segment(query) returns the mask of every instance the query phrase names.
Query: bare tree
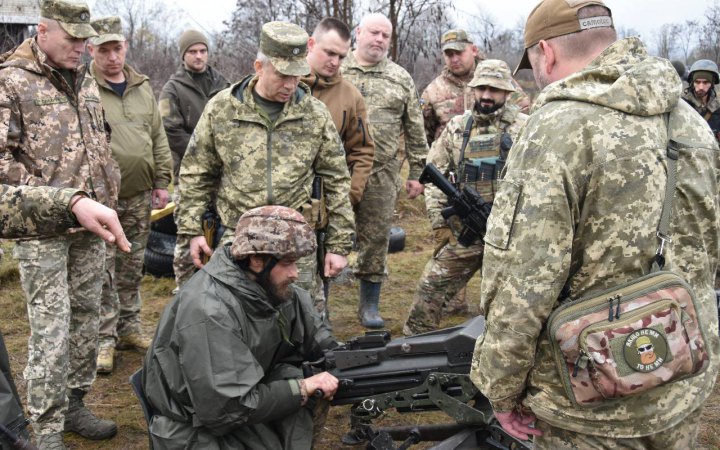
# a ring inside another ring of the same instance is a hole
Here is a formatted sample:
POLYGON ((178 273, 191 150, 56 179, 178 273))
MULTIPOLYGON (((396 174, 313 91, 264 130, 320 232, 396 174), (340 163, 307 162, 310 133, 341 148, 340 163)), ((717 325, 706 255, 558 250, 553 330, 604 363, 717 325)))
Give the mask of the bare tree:
POLYGON ((656 55, 664 58, 669 59, 675 48, 675 42, 672 36, 672 32, 673 26, 669 24, 663 24, 657 31, 653 33, 656 55))

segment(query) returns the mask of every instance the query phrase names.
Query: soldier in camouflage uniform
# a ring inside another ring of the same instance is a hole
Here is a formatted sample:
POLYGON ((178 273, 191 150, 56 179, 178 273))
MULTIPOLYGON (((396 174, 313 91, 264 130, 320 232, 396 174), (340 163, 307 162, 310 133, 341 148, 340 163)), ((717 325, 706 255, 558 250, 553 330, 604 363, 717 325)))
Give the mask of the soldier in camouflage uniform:
MULTIPOLYGON (((0 185, 0 238, 27 237, 37 235, 55 235, 80 225, 97 234, 109 243, 118 242, 121 251, 129 251, 129 243, 124 235, 116 213, 112 210, 88 198, 86 193, 73 189, 22 186, 18 187, 0 185)), ((1 331, 0 333, 0 423, 15 434, 27 439, 28 435, 20 399, 16 390, 10 367, 9 359, 1 331)), ((0 449, 10 449, 10 443, 0 435, 0 449)))
MULTIPOLYGON (((484 60, 477 65, 473 78, 468 85, 473 89, 475 100, 473 110, 451 120, 438 139, 434 142, 428 155, 427 162, 435 165, 439 171, 457 177, 459 190, 466 186, 471 186, 487 201, 493 201, 499 173, 507 156, 507 149, 501 150, 501 141, 513 138, 527 118, 516 106, 505 103, 510 93, 514 91, 510 70, 505 62, 498 60, 484 60), (467 141, 463 137, 469 128, 467 141)), ((447 206, 447 196, 435 186, 427 185, 425 191, 425 199, 428 213, 436 240, 436 247, 433 257, 427 264, 419 282, 415 297, 403 330, 407 336, 437 329, 440 319, 442 306, 455 296, 481 267, 483 248, 481 239, 467 247, 458 244, 457 240, 461 227, 456 219, 444 220, 440 211, 447 206)))
MULTIPOLYGON (((201 255, 213 253, 203 235, 199 218, 214 201, 222 224, 233 224, 246 210, 263 205, 281 205, 304 211, 313 226, 319 225, 310 196, 314 177, 322 177, 329 221, 325 243, 326 255, 323 270, 326 276, 335 276, 347 265, 346 256, 350 252, 353 227, 353 215, 349 200, 350 179, 342 145, 327 108, 311 95, 307 86, 299 83, 299 77, 308 73, 310 69, 305 59, 308 35, 296 25, 280 22, 263 24, 258 57, 254 64, 256 75, 247 77, 211 99, 194 132, 180 170, 180 202, 176 212, 178 235, 190 239, 191 255, 196 266, 202 267, 201 255)), ((309 256, 299 261, 300 271, 298 283, 315 297, 323 295, 316 258, 309 256)), ((230 242, 232 235, 225 235, 220 243, 230 242)))
POLYGON ((388 59, 387 55, 392 27, 388 19, 380 14, 369 14, 363 18, 356 30, 357 48, 350 53, 343 63, 343 77, 355 85, 364 97, 368 109, 369 131, 375 143, 374 163, 363 198, 356 206, 356 218, 358 257, 355 276, 360 279, 360 298, 358 314, 363 325, 372 328, 382 328, 385 324, 378 311, 381 285, 387 274, 386 265, 389 237, 397 195, 401 162, 398 156, 400 136, 404 133, 405 146, 410 168, 406 188, 409 198, 414 198, 423 192, 423 186, 417 180, 423 168, 422 159, 427 155, 427 147, 418 97, 413 80, 403 68, 388 59))
MULTIPOLYGON (((453 29, 444 33, 441 38, 441 42, 445 66, 440 75, 433 80, 426 88, 421 97, 422 110, 427 141, 430 146, 438 138, 447 124, 453 117, 464 114, 472 109, 475 100, 472 88, 468 85, 478 64, 485 58, 470 39, 468 33, 462 29, 453 29)), ((519 106, 522 113, 527 113, 530 106, 530 100, 517 82, 513 78, 512 82, 514 90, 508 97, 507 103, 519 106)))
POLYGON ((117 210, 122 224, 134 246, 130 255, 117 254, 111 246, 106 251, 106 270, 102 293, 100 325, 100 340, 97 363, 97 373, 110 373, 113 368, 115 348, 147 350, 151 340, 142 333, 140 318, 140 286, 145 249, 150 230, 150 207, 161 209, 169 202, 168 186, 171 180, 171 161, 170 152, 158 107, 147 76, 141 75, 125 63, 127 43, 122 33, 120 17, 114 16, 95 20, 91 24, 101 35, 91 39, 88 48, 93 59, 90 71, 98 84, 107 120, 112 128, 111 148, 115 159, 119 164, 122 175, 117 210))
POLYGON ((531 67, 541 91, 530 115, 515 142, 490 215, 485 241, 481 303, 488 325, 476 345, 470 377, 488 399, 502 428, 521 439, 533 434, 535 449, 598 448, 648 448, 681 449, 695 448, 700 409, 710 395, 718 373, 720 352, 713 285, 720 241, 717 192, 720 169, 720 150, 707 124, 681 99, 682 83, 668 60, 649 56, 639 38, 617 39, 610 12, 601 1, 544 0, 530 13, 525 30, 525 53, 518 69, 531 67), (711 363, 705 372, 695 377, 660 386, 637 395, 582 409, 573 406, 563 388, 549 342, 546 321, 552 311, 568 298, 579 298, 646 275, 659 245, 657 230, 665 198, 669 138, 678 143, 677 181, 669 224, 670 244, 665 246, 666 268, 680 274, 694 290, 711 363), (527 426, 537 417, 536 428, 527 426))
MULTIPOLYGON (((120 174, 111 153, 97 85, 81 62, 87 38, 96 35, 89 23, 90 16, 87 4, 60 0, 44 0, 41 5, 41 19, 37 28, 38 33, 4 56, 0 69, 0 180, 6 184, 69 187, 83 190, 107 206, 115 207, 120 174)), ((15 246, 14 255, 19 261, 21 284, 27 299, 31 332, 28 363, 24 375, 28 382, 28 408, 40 448, 63 449, 62 431, 75 431, 87 438, 104 439, 113 436, 118 429, 113 422, 98 419, 84 406, 83 399, 95 379, 99 309, 99 294, 102 283, 104 241, 83 231, 59 236, 21 241, 15 246)))
POLYGON ((718 71, 718 67, 713 61, 707 60, 698 60, 691 66, 688 78, 688 85, 683 92, 682 98, 692 106, 708 123, 715 134, 716 138, 720 140, 720 98, 719 100, 714 86, 720 82, 720 74, 718 71))

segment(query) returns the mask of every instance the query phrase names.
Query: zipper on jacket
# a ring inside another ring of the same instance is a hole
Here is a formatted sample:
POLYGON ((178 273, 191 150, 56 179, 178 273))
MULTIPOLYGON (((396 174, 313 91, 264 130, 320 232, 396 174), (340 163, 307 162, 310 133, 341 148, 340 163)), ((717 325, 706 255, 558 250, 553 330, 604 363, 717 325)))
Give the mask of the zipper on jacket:
POLYGON ((362 134, 362 145, 365 146, 367 145, 366 138, 366 134, 364 124, 362 118, 358 118, 358 127, 362 134))
POLYGON ((345 128, 346 121, 347 111, 343 110, 342 120, 340 128, 338 131, 340 135, 342 135, 345 128))
POLYGON ((267 178, 267 191, 266 204, 270 205, 275 203, 274 196, 272 192, 273 187, 272 180, 272 134, 275 127, 271 125, 267 130, 267 151, 266 156, 267 178))

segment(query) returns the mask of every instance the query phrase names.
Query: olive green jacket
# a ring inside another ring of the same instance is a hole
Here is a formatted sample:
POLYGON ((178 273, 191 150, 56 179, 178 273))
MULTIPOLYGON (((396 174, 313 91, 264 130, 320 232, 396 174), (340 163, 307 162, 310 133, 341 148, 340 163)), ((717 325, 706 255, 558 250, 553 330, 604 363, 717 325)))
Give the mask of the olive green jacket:
POLYGON ((228 245, 217 250, 211 260, 185 284, 179 293, 163 312, 152 345, 145 356, 143 381, 145 394, 158 415, 149 426, 155 448, 222 449, 309 449, 312 438, 312 419, 309 409, 301 407, 299 380, 302 376, 301 362, 315 360, 323 355, 323 351, 338 346, 330 330, 317 314, 308 293, 295 287, 294 298, 275 307, 270 303, 264 289, 244 272, 231 257, 228 245))
POLYGON ((91 73, 98 83, 106 119, 111 127, 111 146, 114 159, 119 163, 121 174, 121 182, 119 198, 128 198, 151 189, 166 189, 171 182, 171 159, 169 147, 156 101, 148 77, 140 74, 127 64, 123 68, 127 85, 122 97, 118 96, 98 71, 94 61, 91 66, 91 73))

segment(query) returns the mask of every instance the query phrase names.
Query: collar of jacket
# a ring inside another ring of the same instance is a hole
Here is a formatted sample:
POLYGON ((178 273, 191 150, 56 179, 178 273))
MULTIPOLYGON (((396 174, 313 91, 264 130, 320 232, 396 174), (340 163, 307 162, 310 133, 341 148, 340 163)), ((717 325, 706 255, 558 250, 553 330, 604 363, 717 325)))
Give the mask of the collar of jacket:
MULTIPOLYGON (((272 316, 278 314, 278 309, 271 304, 268 300, 268 296, 263 287, 254 280, 249 277, 248 273, 239 267, 230 254, 230 245, 226 245, 216 250, 219 254, 211 259, 201 270, 205 272, 212 278, 226 287, 236 299, 242 299, 243 307, 253 315, 272 316)), ((298 301, 295 298, 291 301, 298 301)))
POLYGON ((363 72, 384 72, 388 64, 388 57, 383 58, 380 62, 370 66, 363 66, 356 60, 354 55, 354 51, 350 51, 345 61, 344 67, 348 69, 355 69, 359 70, 363 72))
MULTIPOLYGON (((499 109, 489 114, 484 114, 476 112, 473 107, 471 111, 473 118, 474 126, 487 126, 494 123, 505 123, 507 126, 513 123, 519 112, 519 108, 508 104, 506 99, 506 103, 499 109)), ((504 126, 499 128, 505 128, 504 126)))
MULTIPOLYGON (((142 84, 146 81, 149 81, 149 77, 143 74, 138 73, 136 70, 127 64, 124 64, 123 71, 127 85, 126 91, 127 91, 142 84)), ((99 72, 94 60, 93 60, 90 66, 90 73, 101 87, 112 90, 106 79, 99 72)))
MULTIPOLYGON (((233 97, 237 99, 241 103, 252 106, 253 110, 255 107, 255 102, 252 94, 252 90, 256 84, 258 79, 257 75, 248 75, 236 84, 232 85, 230 89, 233 97)), ((289 109, 296 105, 300 104, 306 96, 310 94, 308 85, 300 83, 296 89, 295 93, 289 101, 290 105, 285 107, 282 115, 288 114, 289 109)))
POLYGON ((310 89, 312 93, 316 90, 323 90, 330 87, 334 86, 338 84, 342 81, 342 75, 339 69, 337 73, 334 77, 322 77, 313 71, 310 75, 301 78, 300 81, 307 85, 310 89))
MULTIPOLYGON (((171 77, 171 79, 180 83, 190 88, 195 90, 199 93, 204 95, 203 91, 196 84, 192 76, 185 68, 183 63, 181 63, 176 72, 171 77)), ((210 65, 206 65, 206 71, 203 73, 212 80, 212 85, 215 86, 219 78, 219 74, 210 65)), ((210 92, 210 97, 212 97, 217 91, 210 92)))

